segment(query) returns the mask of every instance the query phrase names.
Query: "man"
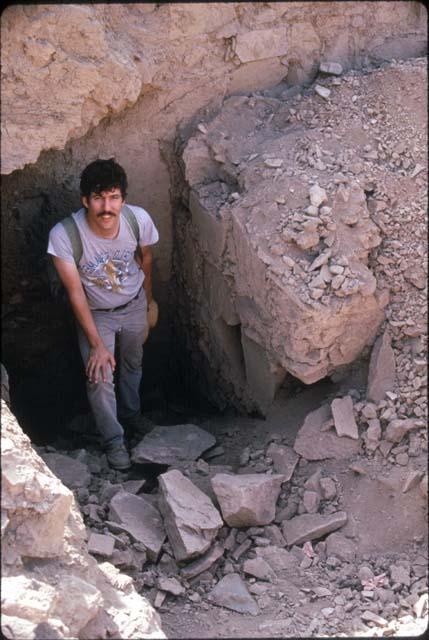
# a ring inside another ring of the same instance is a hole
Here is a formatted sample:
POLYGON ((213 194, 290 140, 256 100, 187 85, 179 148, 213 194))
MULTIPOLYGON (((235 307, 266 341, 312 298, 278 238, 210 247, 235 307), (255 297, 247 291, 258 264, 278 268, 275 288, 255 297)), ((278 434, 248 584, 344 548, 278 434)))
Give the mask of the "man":
POLYGON ((152 299, 152 255, 150 246, 159 240, 158 232, 149 214, 141 207, 125 205, 127 178, 124 169, 112 159, 94 161, 85 168, 81 176, 80 187, 83 208, 72 214, 81 242, 81 256, 77 266, 72 240, 63 223, 56 224, 49 234, 48 254, 52 255, 53 263, 66 290, 78 327, 79 346, 86 370, 88 399, 94 416, 97 428, 103 439, 108 462, 114 469, 126 469, 130 467, 130 459, 124 444, 124 426, 138 426, 141 417, 139 390, 142 373, 143 344, 147 328, 147 308, 152 299), (114 354, 116 335, 119 341, 119 377, 118 384, 119 398, 117 407, 113 375, 116 365, 114 354), (137 244, 140 248, 136 254, 137 244))

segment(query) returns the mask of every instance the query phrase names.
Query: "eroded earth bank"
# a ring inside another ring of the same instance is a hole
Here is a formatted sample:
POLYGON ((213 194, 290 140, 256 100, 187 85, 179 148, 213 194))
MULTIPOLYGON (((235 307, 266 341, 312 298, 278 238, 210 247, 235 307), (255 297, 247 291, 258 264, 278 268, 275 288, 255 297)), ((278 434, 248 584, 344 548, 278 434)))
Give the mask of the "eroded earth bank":
POLYGON ((286 92, 284 87, 230 97, 212 118, 202 119, 175 145, 183 198, 177 214, 179 314, 201 383, 220 407, 245 407, 247 416, 228 409, 218 416, 186 407, 145 412, 149 435, 127 434, 134 464, 128 473, 109 470, 88 415, 79 415, 48 445, 32 445, 4 405, 2 442, 3 630, 6 637, 239 637, 383 636, 419 635, 427 628, 427 382, 426 363, 427 241, 427 68, 425 59, 387 62, 376 69, 344 72, 336 65, 320 70, 312 85, 286 92))

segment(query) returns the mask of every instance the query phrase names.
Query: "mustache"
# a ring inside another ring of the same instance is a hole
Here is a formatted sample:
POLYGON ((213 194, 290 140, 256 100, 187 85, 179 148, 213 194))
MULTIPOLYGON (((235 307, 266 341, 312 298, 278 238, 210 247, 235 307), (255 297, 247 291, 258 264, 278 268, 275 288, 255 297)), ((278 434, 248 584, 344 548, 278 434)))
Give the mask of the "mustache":
POLYGON ((104 211, 97 214, 97 217, 101 217, 107 215, 112 217, 116 217, 116 214, 112 212, 108 212, 104 211))

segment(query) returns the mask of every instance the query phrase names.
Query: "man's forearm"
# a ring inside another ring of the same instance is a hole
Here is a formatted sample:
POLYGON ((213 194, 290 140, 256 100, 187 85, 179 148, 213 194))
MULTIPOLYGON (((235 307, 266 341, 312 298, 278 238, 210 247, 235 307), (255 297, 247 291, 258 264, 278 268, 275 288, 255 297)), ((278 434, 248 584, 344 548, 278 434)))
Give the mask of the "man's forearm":
POLYGON ((103 344, 98 332, 91 313, 85 294, 83 290, 77 290, 69 293, 69 299, 75 316, 86 336, 88 340, 90 347, 93 348, 103 344))

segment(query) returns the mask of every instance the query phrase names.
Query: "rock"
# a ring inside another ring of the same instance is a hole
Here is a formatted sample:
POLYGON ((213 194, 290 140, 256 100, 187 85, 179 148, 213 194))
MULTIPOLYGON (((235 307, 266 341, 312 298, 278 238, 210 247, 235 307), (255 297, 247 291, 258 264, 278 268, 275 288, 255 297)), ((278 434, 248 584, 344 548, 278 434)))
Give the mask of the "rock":
POLYGON ((282 547, 286 546, 286 542, 281 532, 281 531, 277 525, 273 524, 274 525, 269 525, 264 528, 265 533, 266 537, 270 540, 271 545, 282 547))
POLYGON ((283 522, 282 527, 282 532, 286 540, 288 546, 300 544, 307 541, 317 539, 343 526, 347 521, 347 514, 341 510, 330 515, 310 514, 305 514, 297 516, 288 521, 283 522))
POLYGON ((110 501, 116 493, 123 490, 123 486, 120 484, 112 484, 108 480, 103 483, 101 490, 99 494, 99 498, 101 503, 110 502, 110 501))
POLYGON ((159 476, 159 484, 160 490, 159 507, 164 519, 165 528, 176 559, 179 561, 191 559, 202 554, 208 550, 218 531, 222 527, 223 522, 212 501, 178 470, 172 470, 159 476))
POLYGON ((243 63, 286 55, 288 51, 287 29, 283 25, 276 28, 264 29, 257 29, 242 33, 237 34, 236 39, 235 52, 239 59, 243 63))
POLYGON ((334 556, 346 562, 353 563, 356 556, 356 545, 350 540, 340 533, 335 532, 326 537, 326 551, 328 556, 334 556))
POLYGON ((409 567, 405 567, 401 565, 392 565, 390 568, 390 575, 392 583, 397 583, 402 584, 409 587, 411 583, 410 578, 410 571, 409 567))
POLYGON ((2 627, 4 635, 26 638, 92 638, 121 637, 125 638, 164 637, 157 614, 149 602, 136 592, 132 581, 120 583, 112 574, 117 569, 108 562, 98 563, 87 551, 85 526, 72 494, 51 471, 37 454, 28 437, 22 431, 2 400, 2 509, 9 521, 2 536, 2 627), (27 608, 31 621, 15 615, 5 616, 4 600, 7 594, 9 611, 27 608), (9 577, 14 580, 18 571, 20 580, 9 585, 5 581, 9 577), (9 550, 15 551, 12 563, 6 564, 6 555, 10 558, 9 550), (34 564, 33 558, 49 558, 48 562, 34 564), (26 558, 25 564, 19 561, 21 556, 26 558), (39 619, 43 619, 34 625, 33 620, 39 619), (104 571, 107 566, 112 571, 104 571))
POLYGON ((244 573, 251 575, 259 579, 271 581, 275 575, 274 571, 268 563, 262 558, 258 556, 258 558, 243 561, 243 569, 244 573))
POLYGON ((429 594, 425 593, 421 595, 417 601, 413 606, 413 610, 417 618, 422 618, 426 616, 428 611, 428 595, 429 594))
POLYGON ((214 504, 216 501, 216 497, 213 491, 210 479, 219 473, 233 473, 233 467, 229 465, 214 464, 209 466, 207 473, 203 473, 197 468, 199 467, 198 462, 193 461, 193 462, 174 466, 167 469, 167 471, 175 469, 180 471, 199 489, 209 497, 214 504))
POLYGON ((307 513, 312 513, 312 514, 316 513, 319 509, 320 503, 320 497, 318 493, 314 491, 305 491, 303 495, 303 503, 307 513))
POLYGON ((358 572, 358 576, 361 582, 373 580, 374 578, 374 573, 372 569, 368 566, 367 565, 363 565, 359 568, 358 572))
POLYGON ((379 419, 372 419, 368 421, 368 427, 365 436, 368 442, 376 442, 378 443, 381 437, 381 427, 379 419))
POLYGON ((212 478, 211 482, 222 512, 223 517, 229 526, 238 527, 256 526, 270 524, 275 518, 275 507, 284 479, 283 475, 244 474, 236 475, 218 474, 212 478))
POLYGON ((353 401, 351 396, 344 396, 346 397, 334 399, 331 405, 331 409, 334 420, 335 429, 339 437, 346 436, 355 439, 359 438, 358 430, 353 411, 353 401))
POLYGON ((256 547, 255 551, 257 556, 264 559, 270 566, 273 571, 276 572, 287 570, 296 571, 298 565, 298 561, 294 554, 290 552, 273 545, 269 545, 268 547, 256 547))
POLYGON ((312 475, 308 477, 306 481, 304 483, 304 488, 311 491, 314 491, 320 494, 320 481, 322 476, 322 472, 321 468, 318 468, 312 475))
POLYGON ((53 616, 53 612, 58 599, 55 589, 51 586, 40 580, 34 578, 30 579, 24 576, 10 576, 2 578, 2 615, 13 616, 30 620, 34 623, 42 622, 53 616))
POLYGON ((143 488, 146 483, 146 479, 142 479, 138 480, 130 480, 123 483, 122 486, 123 490, 129 493, 137 495, 143 488))
POLYGON ((1 467, 2 479, 2 517, 5 530, 2 539, 2 549, 4 558, 9 550, 16 556, 47 558, 58 556, 63 552, 66 523, 70 515, 73 502, 73 495, 50 470, 34 451, 28 438, 23 434, 10 410, 3 400, 1 409, 2 415, 1 467))
POLYGON ((418 289, 424 290, 427 282, 427 276, 423 268, 419 267, 408 267, 404 272, 404 278, 418 289))
POLYGON ((146 562, 147 557, 145 552, 138 551, 131 547, 128 547, 124 549, 115 549, 109 559, 114 566, 126 570, 136 571, 140 572, 146 562))
POLYGON ((249 539, 247 539, 237 546, 231 554, 232 558, 237 561, 252 545, 252 541, 249 539))
POLYGON ((283 160, 281 159, 266 159, 264 162, 264 163, 267 167, 274 168, 278 168, 282 166, 283 162, 283 160))
POLYGON ((405 479, 402 490, 403 494, 414 488, 418 485, 422 478, 424 473, 416 470, 411 470, 405 479))
POLYGON ((91 477, 87 465, 71 457, 56 453, 46 453, 42 455, 42 457, 48 466, 55 475, 60 478, 65 485, 71 489, 77 489, 81 487, 86 487, 89 485, 91 477))
POLYGON ((410 419, 396 419, 389 422, 389 423, 385 431, 384 436, 387 441, 393 443, 399 443, 408 432, 415 427, 414 420, 410 419))
POLYGON ((303 457, 308 460, 321 460, 329 458, 342 459, 351 457, 359 452, 359 446, 356 440, 349 438, 341 438, 334 433, 321 431, 321 427, 331 417, 331 410, 329 405, 322 405, 320 408, 308 414, 296 437, 294 445, 294 450, 303 457))
POLYGON ((394 443, 386 441, 387 440, 381 440, 379 445, 379 449, 384 457, 386 458, 389 454, 391 450, 394 445, 394 443))
POLYGON ((185 588, 181 584, 176 578, 171 578, 159 577, 158 580, 158 588, 163 591, 170 593, 176 596, 182 595, 185 591, 185 588))
POLYGON ((365 403, 365 404, 362 409, 362 414, 367 420, 376 419, 377 417, 377 408, 375 404, 371 403, 365 403))
POLYGON ((166 535, 161 516, 158 510, 143 497, 130 494, 124 491, 115 494, 110 503, 109 518, 120 525, 122 529, 131 535, 134 540, 142 543, 147 550, 148 557, 153 561, 157 560, 166 535))
POLYGON ((343 72, 343 70, 342 65, 336 62, 321 62, 319 67, 319 71, 330 75, 340 76, 343 72))
POLYGON ((299 502, 296 500, 289 500, 286 506, 282 508, 277 510, 275 518, 275 523, 280 523, 284 520, 288 520, 295 516, 298 510, 299 502))
POLYGON ((376 403, 384 399, 386 392, 394 390, 396 379, 395 356, 391 344, 390 334, 386 331, 375 341, 371 354, 368 376, 367 393, 368 399, 376 403))
POLYGON ((377 614, 373 612, 370 610, 365 610, 361 615, 362 620, 366 622, 371 622, 381 627, 388 625, 387 620, 386 620, 377 614))
POLYGON ((428 475, 426 474, 421 481, 419 485, 419 489, 422 496, 426 499, 427 499, 428 495, 428 475))
POLYGON ((94 554, 107 557, 111 556, 113 552, 114 546, 114 540, 111 536, 102 534, 91 533, 88 541, 88 552, 94 554))
POLYGON ((406 466, 407 465, 409 461, 409 457, 407 453, 401 453, 396 455, 396 463, 402 466, 406 466))
POLYGON ((58 592, 58 598, 55 609, 67 612, 61 616, 63 621, 71 631, 71 636, 81 629, 95 616, 103 602, 102 595, 97 587, 91 584, 85 580, 73 575, 64 576, 61 582, 61 588, 58 592))
POLYGON ((221 579, 209 595, 209 599, 213 604, 227 608, 240 613, 247 613, 253 615, 258 615, 259 608, 247 589, 245 584, 237 573, 233 573, 227 575, 221 579))
POLYGON ((221 544, 217 543, 203 555, 197 559, 191 562, 185 567, 181 569, 181 575, 186 579, 190 579, 209 569, 217 560, 223 556, 224 548, 221 544))
POLYGON ((316 93, 322 97, 322 98, 327 99, 329 98, 331 92, 328 88, 318 84, 315 84, 314 89, 316 93))
POLYGON ((157 591, 154 601, 154 606, 157 610, 158 609, 162 606, 166 598, 166 593, 162 591, 157 591))
POLYGON ((184 461, 189 461, 198 459, 204 451, 212 447, 216 444, 216 439, 210 434, 193 424, 182 424, 184 425, 166 426, 157 426, 148 434, 143 439, 132 451, 131 458, 134 463, 147 463, 151 462, 159 464, 170 465, 174 465, 184 461))
POLYGON ((309 193, 310 199, 312 205, 318 207, 328 200, 327 196, 326 191, 317 184, 315 184, 310 187, 309 193))
POLYGON ((8 374, 6 369, 2 363, 0 363, 0 377, 1 391, 0 396, 4 401, 6 405, 10 408, 10 398, 9 379, 8 374))
POLYGON ((334 481, 330 477, 320 478, 320 483, 321 497, 325 500, 331 500, 335 498, 336 494, 336 486, 334 481))
POLYGON ((266 453, 268 457, 272 458, 274 471, 285 476, 284 483, 290 480, 292 476, 299 459, 299 457, 292 448, 285 445, 281 445, 273 442, 269 446, 266 453))

